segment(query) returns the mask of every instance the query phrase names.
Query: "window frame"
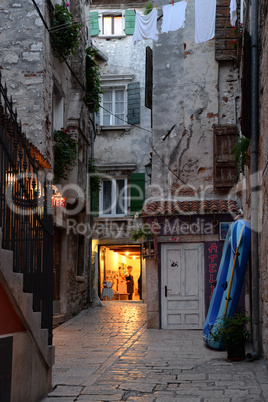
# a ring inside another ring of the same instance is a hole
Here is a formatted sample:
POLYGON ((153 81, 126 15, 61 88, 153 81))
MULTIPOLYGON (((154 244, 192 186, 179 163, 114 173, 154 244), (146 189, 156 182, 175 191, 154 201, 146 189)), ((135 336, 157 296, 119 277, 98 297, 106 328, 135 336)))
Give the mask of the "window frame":
POLYGON ((127 89, 126 85, 121 85, 119 86, 111 86, 107 87, 107 86, 103 87, 103 91, 106 92, 111 91, 112 93, 112 109, 111 113, 113 123, 109 125, 105 125, 104 122, 104 115, 106 111, 106 110, 102 109, 104 108, 104 96, 103 94, 101 99, 100 118, 100 126, 111 127, 126 126, 127 124, 127 89), (116 115, 115 110, 115 92, 117 91, 123 91, 124 93, 124 115, 121 121, 121 116, 120 119, 119 124, 115 124, 116 115))
POLYGON ((101 183, 101 187, 99 195, 99 217, 123 217, 127 216, 128 206, 128 190, 129 192, 128 185, 128 178, 125 176, 118 176, 114 177, 108 176, 103 178, 101 183), (124 192, 125 190, 124 204, 123 209, 124 207, 124 212, 125 213, 121 214, 116 213, 116 193, 117 187, 116 182, 119 180, 124 180, 124 192), (103 208, 103 185, 104 181, 110 181, 112 182, 111 193, 111 213, 104 213, 103 208))
POLYGON ((128 36, 125 33, 125 11, 123 10, 105 10, 99 14, 99 25, 100 31, 98 36, 100 37, 107 38, 119 38, 128 36), (118 16, 121 16, 122 18, 122 33, 118 34, 104 34, 104 17, 111 17, 113 18, 118 16))

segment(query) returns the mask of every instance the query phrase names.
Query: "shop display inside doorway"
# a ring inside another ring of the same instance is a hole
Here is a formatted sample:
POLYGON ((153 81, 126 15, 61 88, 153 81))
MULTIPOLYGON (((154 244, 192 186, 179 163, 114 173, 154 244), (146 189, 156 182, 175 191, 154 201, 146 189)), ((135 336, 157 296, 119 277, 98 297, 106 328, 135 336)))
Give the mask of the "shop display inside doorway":
POLYGON ((103 272, 100 273, 100 278, 102 279, 100 292, 102 300, 107 300, 136 301, 141 299, 141 274, 140 258, 133 259, 118 253, 115 253, 107 247, 105 249, 105 264, 100 264, 101 271, 103 266, 103 272), (121 262, 122 258, 126 262, 121 262), (104 270, 104 265, 105 267, 105 273, 104 270))

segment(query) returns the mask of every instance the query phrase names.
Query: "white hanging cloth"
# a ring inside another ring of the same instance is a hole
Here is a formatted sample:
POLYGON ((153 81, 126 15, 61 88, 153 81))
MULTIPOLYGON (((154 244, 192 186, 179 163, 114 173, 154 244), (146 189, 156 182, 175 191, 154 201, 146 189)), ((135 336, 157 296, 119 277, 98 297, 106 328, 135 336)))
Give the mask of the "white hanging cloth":
POLYGON ((215 37, 215 28, 216 6, 216 0, 195 0, 195 43, 201 43, 209 40, 215 37))
POLYGON ((158 40, 157 19, 157 9, 153 8, 151 12, 147 15, 143 16, 136 12, 135 27, 134 33, 132 39, 134 44, 138 41, 149 39, 152 39, 156 41, 158 40))
POLYGON ((186 6, 187 2, 185 1, 181 1, 176 3, 163 6, 162 8, 163 12, 163 19, 162 28, 161 26, 162 33, 164 32, 175 31, 179 29, 184 27, 185 17, 186 6))
POLYGON ((237 5, 236 0, 231 0, 230 3, 230 22, 233 27, 236 25, 237 15, 237 5))

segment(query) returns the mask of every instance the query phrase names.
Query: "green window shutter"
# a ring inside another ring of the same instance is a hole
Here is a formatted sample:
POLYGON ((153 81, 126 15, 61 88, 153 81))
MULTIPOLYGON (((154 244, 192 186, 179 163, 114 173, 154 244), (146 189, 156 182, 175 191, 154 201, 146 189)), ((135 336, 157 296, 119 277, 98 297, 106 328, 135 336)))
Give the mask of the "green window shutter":
POLYGON ((126 10, 125 13, 125 34, 128 35, 132 35, 134 34, 135 24, 135 20, 136 16, 134 10, 126 10))
POLYGON ((90 34, 91 38, 93 36, 99 35, 99 23, 98 12, 90 12, 90 34))
POLYGON ((133 83, 129 83, 127 88, 128 92, 128 124, 136 124, 140 123, 140 84, 139 82, 135 82, 133 83))
POLYGON ((99 193, 95 192, 93 194, 93 217, 97 217, 98 215, 98 194, 99 193))
POLYGON ((131 193, 130 214, 133 215, 137 212, 139 213, 141 210, 144 204, 145 196, 145 173, 132 173, 130 177, 131 190, 130 195, 131 193))

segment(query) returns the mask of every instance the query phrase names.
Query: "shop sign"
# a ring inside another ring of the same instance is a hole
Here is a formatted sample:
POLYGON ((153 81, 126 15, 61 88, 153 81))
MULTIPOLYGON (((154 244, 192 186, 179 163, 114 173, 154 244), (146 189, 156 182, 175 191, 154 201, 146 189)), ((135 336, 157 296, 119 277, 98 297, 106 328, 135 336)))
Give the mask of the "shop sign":
POLYGON ((216 241, 212 242, 205 242, 205 309, 207 314, 208 309, 216 283, 217 275, 221 259, 223 243, 216 241))
POLYGON ((66 198, 57 196, 53 196, 52 199, 52 206, 55 207, 66 207, 66 198))

